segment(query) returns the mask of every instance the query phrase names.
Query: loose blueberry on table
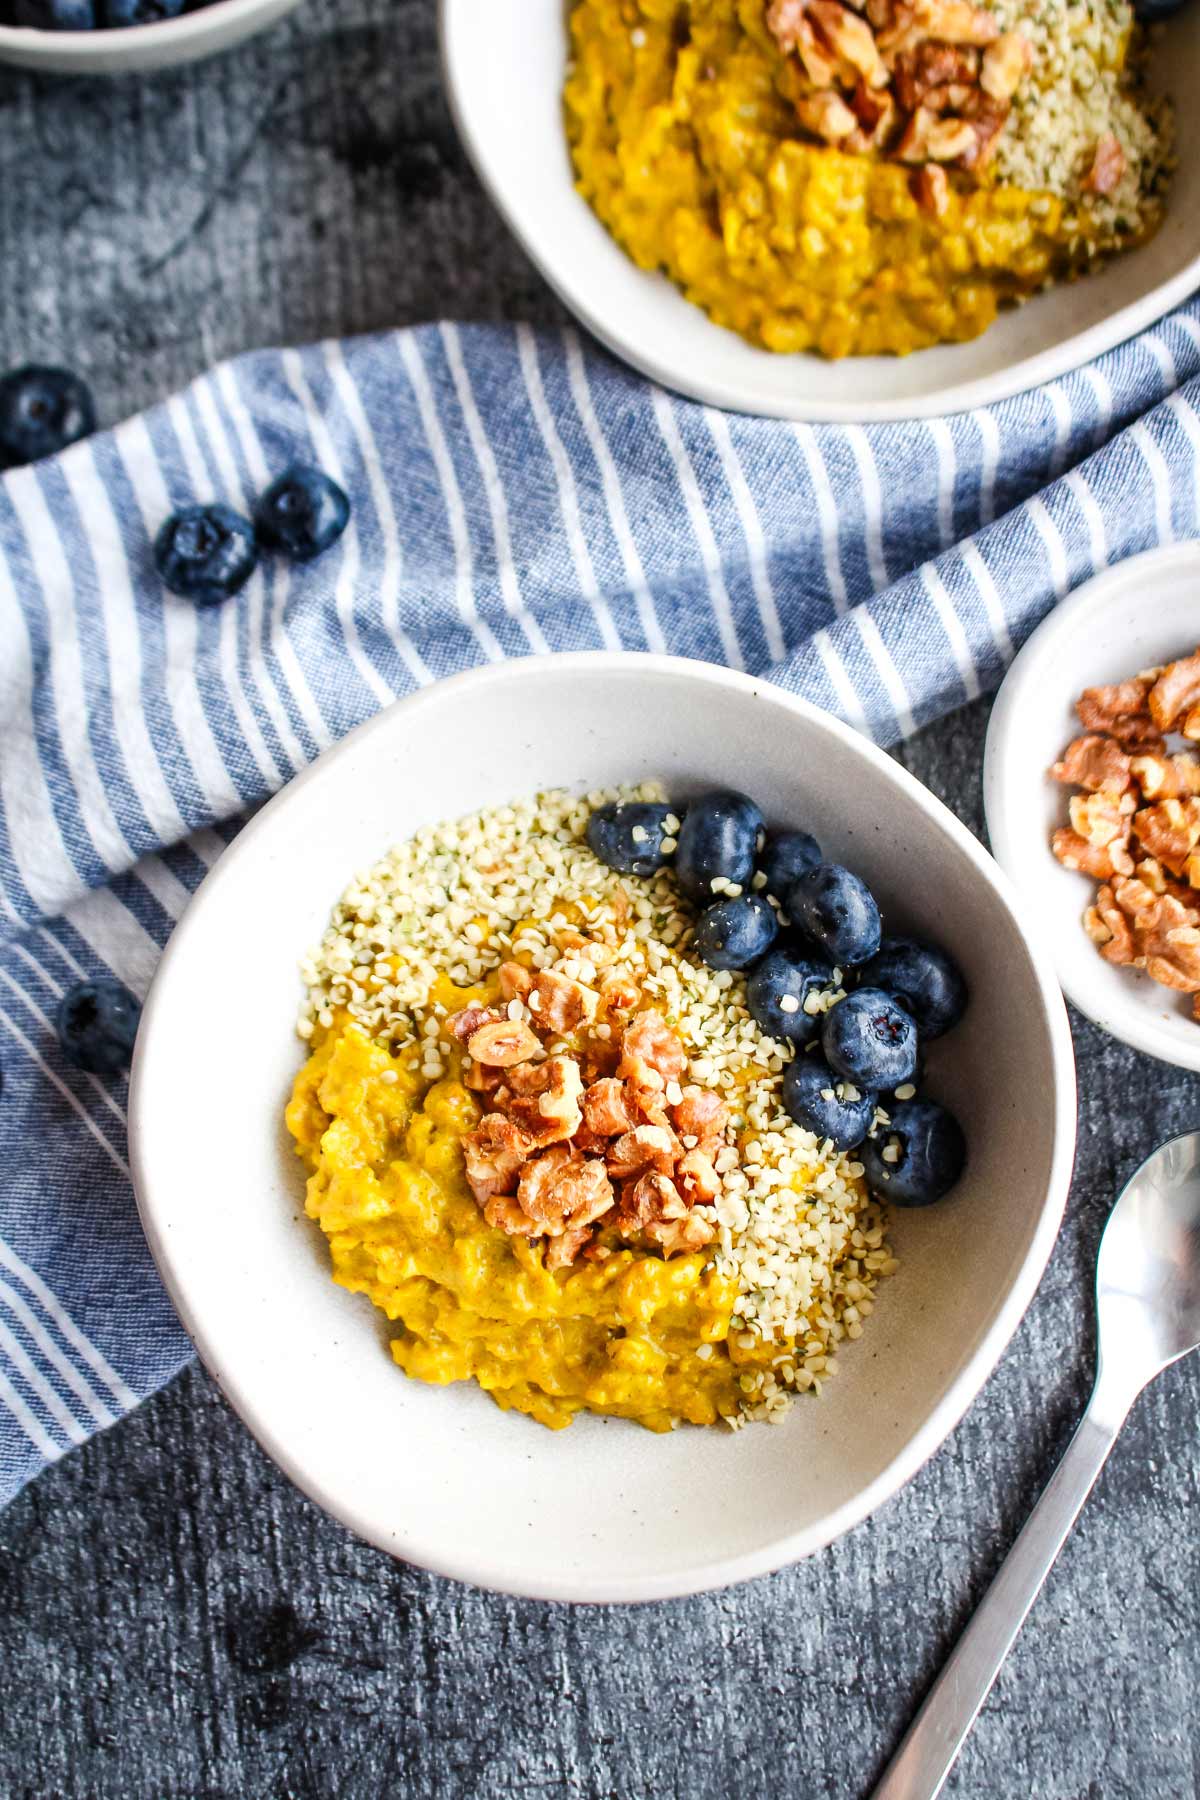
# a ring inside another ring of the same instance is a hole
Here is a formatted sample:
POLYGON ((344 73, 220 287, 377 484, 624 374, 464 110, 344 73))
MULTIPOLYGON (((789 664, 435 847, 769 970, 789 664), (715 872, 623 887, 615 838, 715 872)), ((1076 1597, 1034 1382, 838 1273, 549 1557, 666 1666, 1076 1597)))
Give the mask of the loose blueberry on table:
POLYGON ((57 1009, 56 1024, 61 1047, 65 1058, 77 1067, 96 1074, 115 1074, 129 1065, 140 1018, 140 1004, 124 986, 112 978, 102 977, 78 982, 63 995, 57 1009))
POLYGON ((158 532, 154 545, 155 564, 167 589, 200 605, 216 605, 242 589, 258 564, 258 550, 253 528, 245 518, 223 503, 188 506, 168 518, 158 532))
POLYGON ((816 838, 797 828, 766 829, 762 811, 747 795, 721 790, 675 806, 632 802, 598 808, 588 821, 587 840, 596 857, 620 874, 648 878, 670 868, 681 891, 698 909, 690 949, 712 968, 745 975, 745 1005, 761 1031, 789 1055, 782 1081, 783 1104, 794 1121, 839 1152, 857 1152, 868 1184, 877 1197, 905 1207, 931 1204, 951 1190, 965 1167, 967 1146, 959 1124, 945 1108, 915 1096, 924 1072, 923 1045, 952 1029, 967 1008, 967 985, 953 960, 940 947, 910 936, 884 936, 881 912, 867 884, 848 867, 824 859, 816 838))
POLYGON ((28 364, 0 376, 0 466, 10 468, 30 464, 52 455, 94 432, 96 421, 93 399, 85 383, 72 372, 58 367, 28 364))
POLYGON ((346 528, 350 513, 350 503, 345 491, 322 470, 306 463, 294 463, 266 489, 255 506, 254 520, 261 542, 284 551, 299 562, 311 560, 329 549, 346 528))

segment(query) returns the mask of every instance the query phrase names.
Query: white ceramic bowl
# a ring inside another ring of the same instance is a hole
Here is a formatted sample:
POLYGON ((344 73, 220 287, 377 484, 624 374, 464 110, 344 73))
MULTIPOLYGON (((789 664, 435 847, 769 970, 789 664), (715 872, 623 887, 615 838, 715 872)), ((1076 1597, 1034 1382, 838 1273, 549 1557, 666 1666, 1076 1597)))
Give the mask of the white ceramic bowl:
POLYGON ((890 1496, 939 1445, 986 1379, 1030 1300, 1056 1234, 1073 1158, 1074 1068, 1064 1009, 1048 960, 1025 937, 1004 877, 964 827, 890 758, 832 718, 768 685, 700 663, 601 653, 508 663, 443 682, 379 714, 295 781, 246 827, 203 886, 171 941, 142 1019, 131 1089, 131 1150, 144 1228, 173 1299, 205 1362, 270 1455, 321 1505, 374 1544, 409 1560, 480 1585, 544 1597, 601 1601, 658 1598, 716 1586, 775 1568, 832 1540, 890 1496), (297 959, 319 936, 346 880, 420 825, 557 784, 590 786, 659 773, 677 794, 729 782, 756 795, 773 819, 802 821, 873 884, 892 923, 919 926, 946 943, 968 972, 974 996, 968 1020, 931 1054, 931 1087, 960 1113, 970 1142, 970 1173, 938 1208, 897 1214, 893 1231, 902 1265, 823 1398, 799 1403, 783 1426, 652 1435, 629 1423, 584 1417, 558 1435, 496 1407, 475 1386, 431 1387, 406 1379, 387 1355, 383 1316, 331 1283, 325 1241, 303 1215, 299 1166, 286 1141, 281 1112, 302 1053, 292 1028, 300 998, 297 959))
POLYGON ((1136 556, 1085 584, 1047 616, 1014 660, 993 707, 986 746, 984 785, 987 825, 994 854, 1015 884, 1048 939, 1064 992, 1087 1017, 1129 1045, 1180 1067, 1200 1071, 1200 1026, 1191 1018, 1190 1002, 1133 970, 1113 967, 1100 956, 1082 929, 1082 916, 1097 889, 1094 880, 1060 866, 1048 846, 1053 828, 1066 823, 1069 791, 1050 779, 1047 772, 1068 742, 1082 731, 1073 705, 1083 687, 1110 683, 1193 651, 1200 642, 1200 544, 1186 543, 1136 556))
POLYGON ((263 30, 297 6, 300 0, 215 0, 213 4, 174 19, 124 29, 71 33, 0 27, 0 62, 45 73, 72 75, 111 75, 155 70, 197 60, 227 48, 263 30))
POLYGON ((1177 173, 1169 215, 1154 241, 1085 281, 1053 289, 1003 317, 980 339, 897 358, 851 358, 833 364, 813 355, 774 355, 713 324, 664 278, 637 269, 574 190, 560 102, 566 53, 565 0, 440 0, 443 58, 450 99, 464 143, 497 207, 549 283, 596 337, 644 373, 681 393, 731 409, 795 419, 868 422, 946 414, 1001 399, 1068 371, 1146 327, 1200 285, 1200 113, 1189 101, 1200 89, 1200 8, 1191 5, 1169 22, 1154 56, 1154 79, 1179 98, 1177 173))

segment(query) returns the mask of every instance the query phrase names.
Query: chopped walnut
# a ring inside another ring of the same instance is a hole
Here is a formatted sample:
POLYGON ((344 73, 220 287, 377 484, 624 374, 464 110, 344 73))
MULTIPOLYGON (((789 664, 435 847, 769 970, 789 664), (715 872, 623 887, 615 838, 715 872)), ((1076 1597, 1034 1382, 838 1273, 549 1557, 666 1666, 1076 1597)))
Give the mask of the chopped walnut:
POLYGON ((867 22, 834 0, 809 0, 807 11, 821 38, 833 54, 839 64, 851 72, 851 86, 855 77, 861 77, 871 87, 884 87, 888 81, 888 72, 881 57, 875 36, 867 22))
POLYGON ((925 164, 913 176, 915 198, 920 209, 934 218, 941 218, 948 209, 950 200, 950 185, 945 170, 938 165, 925 164))
POLYGON ((1150 689, 1147 702, 1150 715, 1158 729, 1164 733, 1175 729, 1181 716, 1200 705, 1200 649, 1189 657, 1175 662, 1163 669, 1150 689))
POLYGON ((1053 853, 1065 868, 1084 873, 1098 880, 1105 881, 1118 874, 1130 875, 1133 870, 1133 860, 1123 842, 1115 842, 1102 846, 1093 845, 1071 828, 1065 827, 1055 831, 1052 840, 1053 853))
POLYGON ((584 1086, 577 1061, 566 1054, 557 1054, 538 1065, 527 1066, 513 1073, 521 1077, 519 1084, 514 1081, 514 1096, 508 1105, 511 1115, 537 1146, 545 1146, 570 1139, 583 1123, 580 1101, 584 1086))
POLYGON ((531 971, 515 961, 505 961, 498 970, 498 980, 502 996, 507 1002, 516 999, 524 1002, 533 988, 534 977, 531 971))
POLYGON ((1152 857, 1177 877, 1182 874, 1187 859, 1200 840, 1200 799, 1192 798, 1187 800, 1169 799, 1143 808, 1136 814, 1133 824, 1134 833, 1152 857))
POLYGON ((980 70, 980 86, 989 97, 998 102, 1011 101, 1022 79, 1032 65, 1032 48, 1027 39, 1015 31, 1003 34, 984 50, 980 70))
POLYGON ((827 143, 836 144, 846 139, 858 130, 858 122, 855 114, 839 96, 830 90, 799 98, 796 104, 797 114, 802 125, 827 143))
POLYGON ((721 1180, 710 1157, 697 1148, 687 1151, 680 1160, 674 1175, 677 1185, 689 1204, 711 1204, 721 1192, 721 1180))
POLYGON ((569 1032, 595 1016, 598 1004, 598 995, 594 989, 551 970, 538 972, 529 1000, 530 1012, 536 1014, 539 1025, 545 1030, 560 1034, 569 1032))
POLYGON ((1104 792, 1121 795, 1132 785, 1131 760, 1109 737, 1089 735, 1074 739, 1064 752, 1062 759, 1053 765, 1051 775, 1060 782, 1081 787, 1092 793, 1104 792))
POLYGON ((480 1025, 469 1038, 467 1048, 474 1061, 484 1066, 506 1068, 526 1062, 540 1050, 539 1040, 532 1030, 522 1022, 504 1019, 480 1025))
POLYGON ((1136 805, 1131 795, 1116 797, 1102 792, 1073 796, 1069 803, 1069 815, 1072 828, 1093 847, 1106 847, 1116 840, 1127 841, 1130 829, 1130 817, 1136 805))
POLYGON ((680 1153, 680 1147, 673 1133, 660 1125, 640 1125, 614 1139, 607 1149, 606 1164, 610 1175, 619 1179, 640 1174, 649 1168, 663 1174, 671 1174, 680 1153))
POLYGON ((622 1056, 616 1073, 640 1086, 663 1087, 666 1081, 681 1077, 687 1069, 687 1056, 679 1040, 659 1013, 649 1010, 637 1015, 625 1028, 622 1039, 622 1056))
POLYGON ((624 1083, 613 1076, 596 1081, 587 1087, 583 1099, 583 1113, 586 1126, 601 1139, 616 1136, 631 1129, 633 1121, 626 1103, 624 1083))
POLYGON ((692 1211, 680 1220, 656 1220, 649 1222, 645 1228, 646 1236, 662 1248, 665 1258, 680 1252, 685 1253, 705 1248, 716 1235, 715 1225, 702 1214, 692 1211))
POLYGON ((475 1032, 488 1023, 499 1022, 505 1018, 504 1014, 496 1008, 476 1004, 467 1007, 449 1017, 446 1022, 446 1029, 451 1037, 462 1043, 466 1043, 475 1032))
POLYGON ((682 1140, 705 1149, 711 1148, 724 1133, 729 1117, 728 1107, 717 1092, 694 1085, 683 1090, 681 1100, 670 1108, 671 1122, 682 1140))
POLYGON ((1099 889, 1094 905, 1084 915, 1085 931, 1107 960, 1115 964, 1132 965, 1136 954, 1129 920, 1117 905, 1112 888, 1106 884, 1099 889))
POLYGON ((1121 722, 1145 716, 1151 683, 1144 677, 1136 677, 1121 683, 1084 689, 1076 704, 1076 711, 1086 731, 1119 735, 1117 728, 1121 722))
POLYGON ((968 120, 942 117, 921 105, 913 114, 896 149, 896 155, 902 161, 918 163, 925 162, 948 163, 968 155, 975 147, 975 134, 968 120))
POLYGON ((467 1178, 477 1201, 482 1204, 494 1195, 515 1192, 517 1174, 532 1154, 535 1145, 515 1123, 497 1113, 489 1113, 464 1140, 465 1165, 467 1178))

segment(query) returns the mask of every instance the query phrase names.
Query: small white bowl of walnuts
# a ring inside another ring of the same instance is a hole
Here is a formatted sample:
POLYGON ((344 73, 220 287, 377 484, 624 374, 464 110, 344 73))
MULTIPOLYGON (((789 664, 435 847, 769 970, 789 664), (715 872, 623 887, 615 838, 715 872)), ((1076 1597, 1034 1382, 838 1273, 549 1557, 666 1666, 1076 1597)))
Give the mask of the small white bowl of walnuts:
POLYGON ((1192 542, 1135 557, 1086 584, 1048 616, 1016 658, 993 708, 985 761, 985 807, 993 852, 1047 928, 1064 993, 1092 1021, 1133 1047, 1178 1066, 1200 1071, 1200 546, 1192 542))

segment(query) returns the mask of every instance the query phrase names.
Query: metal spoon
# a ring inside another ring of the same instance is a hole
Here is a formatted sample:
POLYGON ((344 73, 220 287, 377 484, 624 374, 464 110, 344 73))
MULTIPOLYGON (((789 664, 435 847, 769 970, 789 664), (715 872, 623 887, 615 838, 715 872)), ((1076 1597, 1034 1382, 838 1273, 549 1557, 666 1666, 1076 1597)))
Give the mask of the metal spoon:
POLYGON ((1102 1236, 1097 1269, 1099 1340, 1097 1376, 1091 1399, 1068 1449, 878 1785, 873 1800, 932 1800, 939 1792, 1021 1626, 1104 1463, 1133 1402, 1144 1386, 1167 1366, 1200 1345, 1200 1132, 1170 1140, 1148 1158, 1121 1193, 1102 1236))

